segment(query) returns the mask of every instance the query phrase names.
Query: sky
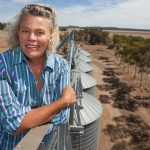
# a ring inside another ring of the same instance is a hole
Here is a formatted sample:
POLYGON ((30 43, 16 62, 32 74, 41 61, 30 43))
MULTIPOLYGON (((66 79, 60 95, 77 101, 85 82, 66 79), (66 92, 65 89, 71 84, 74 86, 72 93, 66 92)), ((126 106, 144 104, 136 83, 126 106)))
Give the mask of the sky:
POLYGON ((82 27, 86 26, 91 27, 89 26, 106 27, 118 27, 123 28, 144 29, 150 29, 150 0, 0 0, 0 22, 7 22, 12 20, 15 15, 19 13, 20 9, 24 6, 29 3, 43 3, 48 4, 52 6, 56 9, 58 17, 57 16, 58 24, 61 26, 66 26, 70 25, 77 26, 82 26, 82 27))

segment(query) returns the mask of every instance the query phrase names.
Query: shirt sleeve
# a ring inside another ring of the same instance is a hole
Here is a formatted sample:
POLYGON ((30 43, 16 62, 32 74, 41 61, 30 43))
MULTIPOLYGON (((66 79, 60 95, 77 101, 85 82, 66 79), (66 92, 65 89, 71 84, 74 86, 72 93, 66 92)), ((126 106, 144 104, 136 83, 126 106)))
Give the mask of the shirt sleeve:
POLYGON ((14 94, 11 88, 7 82, 6 80, 0 80, 0 122, 2 122, 2 125, 5 131, 11 134, 18 128, 22 120, 27 112, 31 110, 30 105, 29 107, 21 106, 14 94))
POLYGON ((22 120, 27 112, 31 110, 30 105, 29 107, 21 106, 11 87, 8 81, 9 79, 10 81, 10 77, 9 75, 7 71, 6 73, 6 68, 8 67, 5 67, 2 57, 0 55, 0 122, 4 130, 10 134, 11 134, 19 127, 22 120))
MULTIPOLYGON (((64 59, 62 59, 61 66, 61 72, 60 81, 59 85, 60 95, 62 95, 62 92, 65 87, 69 85, 70 85, 70 70, 68 62, 64 59)), ((68 107, 63 109, 50 121, 55 125, 56 125, 60 123, 66 123, 68 121, 69 117, 70 107, 69 109, 68 107)))

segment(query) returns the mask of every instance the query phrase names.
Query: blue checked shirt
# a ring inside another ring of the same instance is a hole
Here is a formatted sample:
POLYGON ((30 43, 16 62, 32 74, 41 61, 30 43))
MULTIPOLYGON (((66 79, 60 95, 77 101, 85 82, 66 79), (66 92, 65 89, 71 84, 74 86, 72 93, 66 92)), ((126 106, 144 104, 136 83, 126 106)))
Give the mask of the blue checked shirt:
MULTIPOLYGON (((61 97, 62 91, 66 86, 70 84, 70 72, 69 67, 67 63, 64 59, 60 58, 54 54, 48 55, 45 62, 45 67, 40 76, 41 82, 42 80, 43 87, 40 93, 38 92, 34 76, 31 70, 28 65, 25 57, 21 51, 19 47, 15 51, 9 50, 1 54, 0 55, 0 150, 12 150, 15 146, 23 137, 27 133, 24 133, 18 136, 13 136, 12 134, 19 126, 26 113, 30 111, 33 108, 35 108, 51 103, 61 97)), ((66 121, 68 116, 69 109, 65 108, 60 112, 53 118, 51 122, 52 126, 66 121)), ((51 128, 48 130, 51 131, 51 128)))

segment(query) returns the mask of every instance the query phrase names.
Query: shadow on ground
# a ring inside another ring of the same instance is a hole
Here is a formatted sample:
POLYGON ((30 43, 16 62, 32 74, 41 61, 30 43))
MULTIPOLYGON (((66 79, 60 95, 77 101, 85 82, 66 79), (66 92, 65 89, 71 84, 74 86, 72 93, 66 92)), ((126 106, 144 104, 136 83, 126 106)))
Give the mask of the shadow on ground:
POLYGON ((106 129, 103 130, 103 132, 109 136, 111 140, 111 141, 115 143, 112 148, 112 150, 149 150, 150 148, 150 126, 149 126, 139 117, 134 115, 130 115, 129 117, 125 116, 115 117, 113 120, 115 121, 116 125, 111 124, 107 125, 106 129))
POLYGON ((123 109, 130 111, 134 111, 138 110, 139 107, 150 108, 150 99, 149 95, 148 97, 137 96, 133 97, 131 94, 135 89, 134 87, 129 85, 125 82, 121 81, 118 76, 118 74, 120 75, 117 71, 116 73, 117 68, 106 68, 103 72, 104 78, 101 80, 103 80, 105 84, 101 85, 97 85, 97 88, 101 90, 102 91, 109 91, 109 92, 111 96, 105 95, 99 95, 99 100, 103 103, 111 103, 112 100, 113 102, 112 106, 116 108, 123 109))
MULTIPOLYGON (((149 126, 138 116, 134 115, 131 115, 127 116, 122 116, 113 118, 113 124, 108 124, 106 128, 102 131, 109 136, 111 140, 114 144, 113 145, 112 150, 150 150, 150 126, 149 126)), ((140 93, 135 96, 133 96, 133 90, 137 93, 135 88, 122 79, 120 79, 121 74, 117 69, 119 68, 107 67, 103 72, 103 79, 102 79, 104 83, 103 85, 97 85, 98 89, 105 92, 105 91, 109 92, 109 94, 105 94, 99 95, 99 100, 103 103, 111 103, 113 107, 130 111, 130 114, 135 111, 139 109, 139 107, 150 108, 150 96, 141 96, 140 93)), ((99 59, 107 65, 109 61, 109 58, 105 57, 99 57, 99 59)))

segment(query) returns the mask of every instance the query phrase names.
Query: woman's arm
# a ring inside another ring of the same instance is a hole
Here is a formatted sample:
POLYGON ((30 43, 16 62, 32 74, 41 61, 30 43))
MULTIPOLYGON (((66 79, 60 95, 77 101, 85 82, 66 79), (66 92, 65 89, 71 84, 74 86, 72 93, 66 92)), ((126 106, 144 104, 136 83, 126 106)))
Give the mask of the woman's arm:
POLYGON ((76 99, 75 93, 73 89, 69 86, 67 86, 63 91, 62 96, 61 98, 50 104, 34 109, 33 109, 26 114, 20 124, 19 128, 12 134, 17 135, 18 135, 23 132, 29 129, 36 127, 45 123, 51 120, 59 111, 68 106, 74 103, 75 103, 76 99))

